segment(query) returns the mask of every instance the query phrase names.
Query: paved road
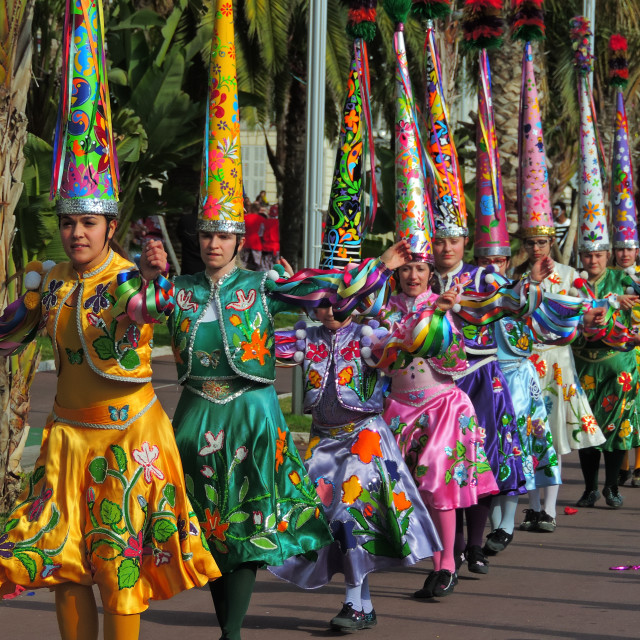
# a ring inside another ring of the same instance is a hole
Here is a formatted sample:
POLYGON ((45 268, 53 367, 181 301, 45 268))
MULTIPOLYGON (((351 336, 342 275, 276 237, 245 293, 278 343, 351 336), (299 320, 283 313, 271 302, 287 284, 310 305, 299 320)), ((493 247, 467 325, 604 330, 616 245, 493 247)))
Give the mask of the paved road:
MULTIPOLYGON (((625 507, 614 512, 603 505, 558 517, 559 526, 555 534, 519 533, 506 551, 491 560, 489 575, 478 577, 462 569, 456 593, 437 602, 415 601, 408 595, 421 584, 430 565, 427 560, 408 570, 374 574, 371 578, 371 590, 379 621, 377 628, 357 634, 371 640, 394 639, 530 639, 575 638, 591 640, 636 640, 639 627, 640 571, 613 572, 609 566, 640 564, 639 534, 640 489, 624 488, 625 507)), ((268 572, 260 570, 253 600, 246 621, 243 640, 284 640, 336 636, 327 630, 327 621, 340 609, 343 591, 338 577, 327 587, 306 593, 271 576, 268 572)), ((141 639, 170 640, 215 639, 219 637, 208 589, 188 591, 167 602, 155 602, 143 616, 141 639)), ((57 638, 53 595, 44 589, 0 605, 0 638, 57 638)), ((566 483, 560 490, 559 511, 579 498, 582 489, 576 453, 562 459, 566 483)), ((158 392, 167 411, 172 414, 178 397, 170 364, 154 362, 158 392)), ((43 401, 44 387, 38 387, 35 402, 43 401)), ((44 374, 35 383, 41 385, 44 374)))

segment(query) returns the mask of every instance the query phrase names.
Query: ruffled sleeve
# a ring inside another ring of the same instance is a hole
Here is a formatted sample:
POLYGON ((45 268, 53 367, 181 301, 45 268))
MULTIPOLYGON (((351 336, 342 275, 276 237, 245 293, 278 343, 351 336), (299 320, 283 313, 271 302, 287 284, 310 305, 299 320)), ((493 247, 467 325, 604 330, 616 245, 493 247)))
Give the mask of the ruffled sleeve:
POLYGON ((130 270, 119 273, 117 279, 117 287, 115 293, 116 302, 113 311, 114 317, 119 318, 125 315, 138 324, 165 323, 175 306, 174 287, 173 283, 160 274, 154 281, 145 281, 138 270, 130 270))
POLYGON ((36 338, 41 318, 41 308, 39 295, 34 292, 29 291, 11 304, 7 306, 0 319, 0 356, 8 356, 20 351, 36 338), (33 304, 31 299, 35 295, 38 304, 33 304))
MULTIPOLYGON (((274 332, 275 340, 275 355, 278 360, 289 361, 293 361, 297 351, 300 351, 297 338, 296 337, 296 329, 292 330, 278 330, 274 332)), ((305 349, 303 345, 301 349, 305 349)), ((304 343, 304 340, 300 341, 304 343)))
POLYGON ((266 282, 266 287, 270 301, 269 306, 272 314, 295 308, 311 309, 322 306, 332 306, 335 317, 342 320, 355 311, 369 315, 376 315, 384 305, 389 293, 388 281, 392 273, 379 258, 365 260, 356 267, 337 270, 304 269, 289 278, 277 277, 280 273, 272 272, 266 282))

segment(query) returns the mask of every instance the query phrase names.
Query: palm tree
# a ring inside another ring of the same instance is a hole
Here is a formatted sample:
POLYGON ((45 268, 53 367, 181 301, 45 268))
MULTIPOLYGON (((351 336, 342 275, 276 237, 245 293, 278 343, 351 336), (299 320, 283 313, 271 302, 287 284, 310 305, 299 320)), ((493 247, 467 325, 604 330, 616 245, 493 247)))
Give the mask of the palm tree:
MULTIPOLYGON (((24 114, 31 74, 31 58, 32 52, 31 29, 33 0, 5 0, 0 11, 0 164, 2 170, 0 181, 0 227, 2 231, 0 246, 0 309, 15 300, 21 291, 21 283, 16 271, 12 253, 15 224, 14 211, 21 194, 24 159, 22 151, 27 135, 27 120, 24 114)), ((38 365, 39 355, 34 344, 20 355, 0 359, 0 512, 6 511, 19 490, 20 482, 18 475, 21 450, 27 435, 26 418, 29 407, 29 386, 38 365)))

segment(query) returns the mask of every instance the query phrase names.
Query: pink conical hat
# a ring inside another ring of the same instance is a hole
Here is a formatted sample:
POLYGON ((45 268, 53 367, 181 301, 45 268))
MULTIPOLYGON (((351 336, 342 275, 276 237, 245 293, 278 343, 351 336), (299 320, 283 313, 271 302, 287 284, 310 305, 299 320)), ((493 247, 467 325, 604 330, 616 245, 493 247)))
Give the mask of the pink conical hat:
POLYGON ((506 215, 494 116, 491 95, 491 77, 488 57, 485 49, 480 53, 480 78, 478 96, 478 110, 476 176, 475 233, 474 256, 511 255, 510 245, 506 222, 506 215))
POLYGON ((524 50, 520 110, 519 143, 518 208, 520 233, 523 237, 539 236, 555 236, 555 230, 551 208, 547 165, 544 145, 542 125, 537 89, 533 65, 533 59, 531 43, 527 42, 524 50))

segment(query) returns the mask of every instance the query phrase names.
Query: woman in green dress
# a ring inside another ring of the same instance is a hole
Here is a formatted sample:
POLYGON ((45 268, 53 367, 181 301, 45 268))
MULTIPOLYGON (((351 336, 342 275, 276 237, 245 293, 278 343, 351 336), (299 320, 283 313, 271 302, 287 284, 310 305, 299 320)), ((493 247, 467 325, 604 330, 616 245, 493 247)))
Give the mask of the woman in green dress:
POLYGON ((308 270, 287 279, 279 277, 283 272, 258 273, 236 268, 235 258, 245 239, 239 234, 204 230, 199 233, 201 255, 206 268, 203 273, 175 278, 176 306, 169 322, 180 383, 185 386, 172 423, 185 470, 187 491, 223 576, 210 584, 214 604, 224 638, 240 639, 240 628, 249 603, 258 566, 281 565, 288 557, 312 551, 333 542, 315 488, 307 475, 283 417, 273 385, 275 372, 273 315, 283 310, 332 303, 346 315, 372 293, 379 301, 392 270, 407 260, 409 251, 404 243, 397 243, 379 259, 365 261, 357 268, 343 273, 308 270))

